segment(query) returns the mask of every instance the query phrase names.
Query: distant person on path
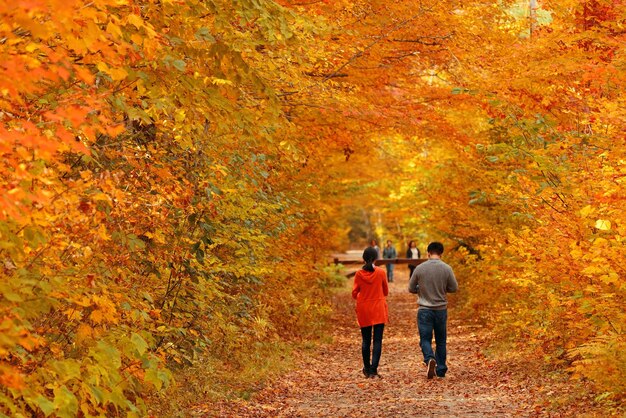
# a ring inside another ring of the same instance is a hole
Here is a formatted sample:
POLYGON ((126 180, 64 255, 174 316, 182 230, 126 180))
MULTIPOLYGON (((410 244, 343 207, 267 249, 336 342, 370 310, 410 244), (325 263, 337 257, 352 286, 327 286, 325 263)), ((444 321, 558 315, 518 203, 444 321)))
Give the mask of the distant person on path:
MULTIPOLYGON (((407 250, 406 254, 406 258, 411 259, 419 259, 421 258, 421 254, 414 241, 412 240, 410 241, 409 241, 407 250)), ((409 264, 409 277, 412 277, 413 272, 416 266, 416 265, 409 264)))
POLYGON ((352 296, 356 301, 356 311, 358 323, 361 330, 362 342, 363 374, 369 378, 378 378, 378 367, 382 351, 382 344, 384 324, 388 322, 388 309, 386 298, 388 294, 388 285, 385 270, 374 266, 377 255, 377 251, 373 247, 369 247, 364 250, 363 257, 365 264, 362 269, 357 271, 354 280, 352 296), (370 363, 370 350, 373 332, 373 349, 370 363))
MULTIPOLYGON (((386 246, 383 250, 383 259, 397 259, 397 252, 395 248, 392 244, 392 240, 387 240, 386 246)), ((389 283, 393 282, 394 276, 394 264, 386 264, 387 276, 389 283)))
POLYGON ((370 243, 370 246, 376 250, 377 256, 376 254, 376 259, 380 259, 380 249, 378 245, 376 240, 374 239, 372 239, 370 243))
POLYGON ((417 321, 420 338, 420 345, 423 355, 424 361, 427 366, 427 378, 431 379, 435 374, 439 377, 444 378, 447 371, 446 360, 447 320, 447 300, 446 293, 457 292, 458 284, 451 267, 440 259, 445 247, 439 242, 432 242, 427 246, 428 260, 416 267, 409 281, 409 292, 419 295, 418 304, 417 321), (435 335, 436 349, 433 354, 432 343, 433 330, 435 335))

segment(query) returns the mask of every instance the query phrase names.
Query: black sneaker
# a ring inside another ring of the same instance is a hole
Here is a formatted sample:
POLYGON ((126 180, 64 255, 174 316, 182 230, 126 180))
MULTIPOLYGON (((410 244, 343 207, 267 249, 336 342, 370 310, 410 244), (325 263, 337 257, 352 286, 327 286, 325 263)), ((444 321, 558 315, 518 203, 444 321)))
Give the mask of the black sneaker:
POLYGON ((428 365, 427 372, 427 377, 428 379, 432 379, 435 375, 435 373, 436 363, 434 359, 430 359, 428 362, 427 367, 428 365))
POLYGON ((369 378, 371 376, 369 372, 369 370, 364 367, 362 368, 362 372, 366 378, 369 378))
POLYGON ((381 379, 382 379, 382 376, 378 374, 377 370, 371 370, 370 373, 370 378, 381 379))

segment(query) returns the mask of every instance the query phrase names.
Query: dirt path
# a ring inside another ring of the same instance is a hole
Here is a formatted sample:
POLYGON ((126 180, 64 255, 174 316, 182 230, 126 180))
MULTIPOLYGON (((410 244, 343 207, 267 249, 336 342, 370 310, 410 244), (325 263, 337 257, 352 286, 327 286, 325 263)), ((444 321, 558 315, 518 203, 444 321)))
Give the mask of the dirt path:
POLYGON ((427 380, 425 369, 422 364, 415 321, 417 299, 406 291, 408 277, 405 266, 397 266, 396 282, 390 284, 389 309, 391 322, 385 329, 381 362, 379 372, 384 379, 367 379, 361 374, 360 335, 355 318, 353 303, 348 292, 343 293, 336 298, 334 320, 336 325, 333 344, 321 346, 312 358, 301 358, 299 367, 259 393, 254 402, 228 406, 227 410, 214 411, 221 416, 314 417, 426 417, 431 416, 454 417, 504 417, 537 416, 539 412, 532 390, 533 385, 518 376, 513 378, 506 369, 486 360, 480 351, 486 335, 479 326, 459 322, 453 308, 449 313, 448 336, 448 372, 445 379, 427 380))

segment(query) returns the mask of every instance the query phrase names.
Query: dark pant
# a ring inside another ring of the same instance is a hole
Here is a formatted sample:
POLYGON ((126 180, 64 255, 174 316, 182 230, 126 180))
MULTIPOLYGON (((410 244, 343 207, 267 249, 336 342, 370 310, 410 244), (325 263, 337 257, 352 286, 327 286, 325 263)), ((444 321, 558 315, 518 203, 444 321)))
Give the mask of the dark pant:
POLYGON ((382 350, 382 344, 384 324, 375 324, 377 325, 361 328, 362 340, 362 355, 364 367, 367 372, 371 374, 376 374, 382 350), (370 364, 370 349, 372 338, 372 328, 373 330, 373 346, 372 359, 370 364))
POLYGON ((388 282, 393 282, 394 276, 394 265, 392 264, 387 264, 386 266, 388 282))
POLYGON ((416 266, 417 265, 411 265, 407 266, 409 267, 409 279, 411 278, 414 270, 415 270, 416 266))
POLYGON ((420 345, 423 355, 425 364, 431 359, 435 359, 437 365, 436 370, 437 376, 445 376, 447 370, 446 361, 447 318, 447 309, 443 310, 418 309, 417 320, 420 337, 420 345), (433 354, 432 341, 433 331, 435 336, 436 348, 433 354))

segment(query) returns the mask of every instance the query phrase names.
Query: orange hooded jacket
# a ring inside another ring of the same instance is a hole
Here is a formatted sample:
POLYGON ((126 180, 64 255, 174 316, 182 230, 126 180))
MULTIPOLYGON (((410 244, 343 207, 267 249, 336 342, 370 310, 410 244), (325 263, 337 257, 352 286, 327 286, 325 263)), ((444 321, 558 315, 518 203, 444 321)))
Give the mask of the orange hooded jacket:
POLYGON ((388 322, 388 307, 386 301, 386 297, 388 294, 388 285, 385 271, 379 267, 375 267, 373 273, 362 269, 356 272, 352 293, 352 297, 356 300, 356 310, 358 323, 361 328, 379 324, 383 324, 388 322))

